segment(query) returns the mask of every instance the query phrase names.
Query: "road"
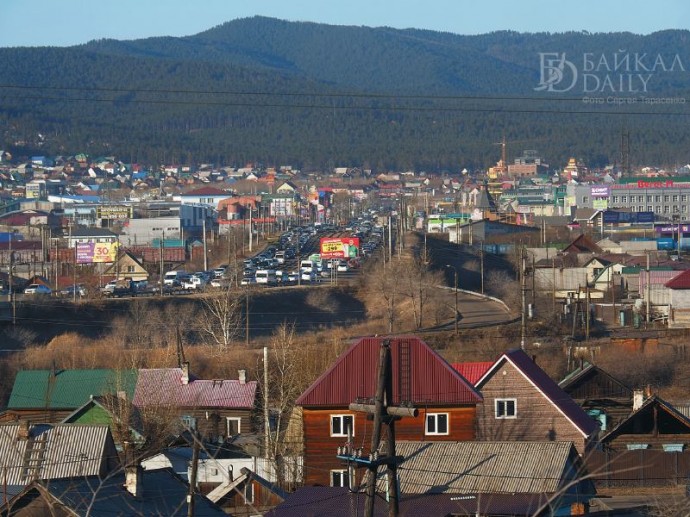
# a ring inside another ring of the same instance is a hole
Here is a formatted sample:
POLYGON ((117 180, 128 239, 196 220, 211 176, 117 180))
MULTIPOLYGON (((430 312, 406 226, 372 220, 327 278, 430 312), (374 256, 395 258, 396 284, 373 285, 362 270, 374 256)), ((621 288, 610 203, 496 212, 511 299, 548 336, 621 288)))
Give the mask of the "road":
MULTIPOLYGON (((460 319, 458 325, 459 329, 465 329, 494 326, 506 324, 515 320, 519 314, 512 314, 509 310, 503 303, 490 298, 460 290, 458 293, 458 311, 460 314, 460 319)), ((442 296, 445 303, 454 310, 455 300, 454 288, 443 287, 439 287, 440 296, 442 296)), ((446 330, 453 329, 455 321, 451 321, 428 330, 446 330)))

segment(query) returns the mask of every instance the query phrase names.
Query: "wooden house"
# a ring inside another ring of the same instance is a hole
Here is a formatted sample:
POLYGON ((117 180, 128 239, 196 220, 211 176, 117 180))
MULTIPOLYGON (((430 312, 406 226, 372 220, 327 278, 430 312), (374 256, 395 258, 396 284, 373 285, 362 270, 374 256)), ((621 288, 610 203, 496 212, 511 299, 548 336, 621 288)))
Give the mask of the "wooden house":
POLYGON ((664 284, 669 293, 669 316, 668 323, 670 328, 686 328, 690 327, 690 270, 686 270, 664 284))
POLYGON ((117 261, 109 266, 103 273, 103 277, 110 278, 115 280, 128 279, 135 281, 141 281, 148 280, 149 276, 148 272, 144 267, 140 260, 135 257, 132 253, 125 251, 118 256, 117 261))
POLYGON ((601 432, 606 432, 613 428, 631 413, 633 409, 633 390, 594 364, 584 361, 574 370, 565 377, 559 384, 560 388, 566 393, 592 417, 599 422, 601 432))
POLYGON ((79 475, 84 476, 93 475, 103 477, 120 468, 120 463, 111 434, 107 426, 59 424, 55 425, 41 424, 31 424, 25 419, 17 423, 0 425, 0 460, 2 464, 4 493, 15 494, 35 480, 55 480, 79 475))
POLYGON ((367 455, 373 426, 365 414, 352 412, 348 407, 352 402, 372 399, 376 391, 379 350, 385 338, 391 346, 393 400, 388 401, 388 405, 412 405, 420 410, 417 417, 404 417, 396 423, 396 438, 400 440, 457 441, 475 440, 476 405, 481 402, 481 396, 474 387, 425 343, 417 337, 404 337, 390 338, 370 337, 361 339, 354 344, 296 400, 296 404, 301 408, 304 452, 304 483, 316 485, 348 486, 347 468, 336 458, 337 448, 347 443, 349 427, 356 443, 362 445, 367 455))
POLYGON ((111 394, 131 400, 137 379, 137 370, 84 369, 76 370, 52 370, 22 370, 17 373, 6 411, 0 414, 0 422, 10 422, 22 419, 27 419, 34 423, 58 423, 95 396, 111 394))
POLYGON ((646 400, 641 406, 601 438, 601 443, 604 448, 618 451, 623 450, 635 450, 650 449, 669 452, 682 452, 690 446, 690 419, 682 414, 670 404, 654 394, 646 400))
POLYGON ((189 373, 189 366, 186 362, 182 368, 140 369, 132 403, 140 412, 145 413, 149 410, 161 411, 180 418, 180 432, 186 429, 197 429, 203 438, 212 441, 233 437, 253 431, 252 419, 255 411, 257 381, 247 381, 244 370, 240 370, 238 379, 200 380, 189 373))
POLYGON ((481 392, 484 402, 477 407, 477 439, 484 441, 508 440, 513 441, 572 441, 580 454, 584 454, 592 445, 598 430, 598 424, 579 406, 522 350, 516 349, 504 353, 476 383, 475 388, 481 392))

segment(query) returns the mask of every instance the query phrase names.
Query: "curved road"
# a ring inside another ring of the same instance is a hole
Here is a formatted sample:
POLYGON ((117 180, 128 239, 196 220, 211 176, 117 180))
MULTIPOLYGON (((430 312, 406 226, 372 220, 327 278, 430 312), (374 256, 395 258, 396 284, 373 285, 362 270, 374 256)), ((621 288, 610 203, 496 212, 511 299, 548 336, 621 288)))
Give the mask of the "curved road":
MULTIPOLYGON (((461 329, 466 329, 500 325, 506 324, 515 321, 519 315, 512 314, 504 303, 477 293, 471 294, 470 292, 460 290, 458 293, 458 311, 460 315, 458 326, 461 329)), ((453 288, 440 286, 437 288, 443 292, 440 295, 448 306, 453 310, 455 305, 455 294, 453 288)), ((446 330, 453 329, 455 323, 452 319, 451 321, 427 330, 446 330)))

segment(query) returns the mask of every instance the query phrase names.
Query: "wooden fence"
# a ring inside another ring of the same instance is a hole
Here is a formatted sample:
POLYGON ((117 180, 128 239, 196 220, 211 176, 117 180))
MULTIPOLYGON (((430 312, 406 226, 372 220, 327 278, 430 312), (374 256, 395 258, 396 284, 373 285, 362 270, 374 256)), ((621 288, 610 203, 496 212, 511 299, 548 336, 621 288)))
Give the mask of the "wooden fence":
POLYGON ((690 451, 678 452, 666 452, 658 450, 632 450, 630 451, 594 451, 588 455, 585 461, 588 473, 593 479, 598 488, 615 487, 650 487, 687 485, 690 481, 690 451))

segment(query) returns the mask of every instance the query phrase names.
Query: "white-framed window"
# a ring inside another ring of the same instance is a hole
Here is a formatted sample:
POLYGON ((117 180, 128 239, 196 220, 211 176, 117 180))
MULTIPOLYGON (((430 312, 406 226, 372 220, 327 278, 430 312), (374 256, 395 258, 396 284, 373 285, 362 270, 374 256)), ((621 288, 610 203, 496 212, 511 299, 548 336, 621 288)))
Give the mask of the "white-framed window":
POLYGON ((330 415, 330 420, 331 436, 336 437, 344 437, 348 436, 348 427, 350 430, 353 437, 355 433, 354 422, 354 415, 342 415, 330 415))
POLYGON ((517 418, 517 400, 513 398, 509 399, 495 399, 495 417, 498 419, 517 418))
POLYGON ((426 435, 449 435, 449 413, 427 413, 426 417, 425 432, 426 435))
POLYGON ((235 436, 241 433, 241 418, 237 417, 226 417, 226 424, 227 436, 235 436))
POLYGON ((333 487, 349 487, 349 480, 348 471, 344 469, 339 470, 330 470, 330 485, 333 487))

